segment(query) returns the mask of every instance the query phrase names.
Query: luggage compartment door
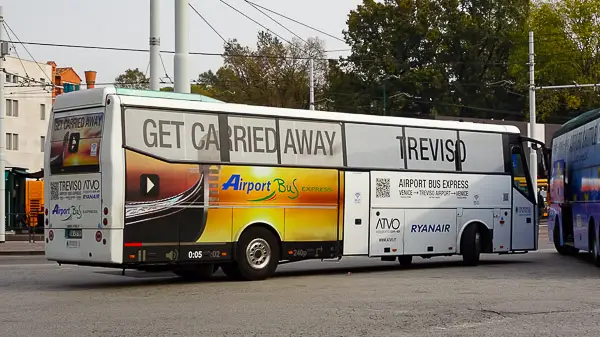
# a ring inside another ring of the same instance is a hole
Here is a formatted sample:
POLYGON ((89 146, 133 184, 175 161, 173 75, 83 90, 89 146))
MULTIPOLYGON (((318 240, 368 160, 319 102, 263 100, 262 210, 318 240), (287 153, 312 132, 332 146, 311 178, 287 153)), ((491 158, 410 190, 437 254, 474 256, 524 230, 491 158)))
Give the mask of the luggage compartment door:
POLYGON ((343 255, 367 255, 369 247, 369 221, 370 199, 370 172, 347 172, 343 173, 345 178, 344 183, 345 196, 344 199, 344 216, 343 239, 343 255))

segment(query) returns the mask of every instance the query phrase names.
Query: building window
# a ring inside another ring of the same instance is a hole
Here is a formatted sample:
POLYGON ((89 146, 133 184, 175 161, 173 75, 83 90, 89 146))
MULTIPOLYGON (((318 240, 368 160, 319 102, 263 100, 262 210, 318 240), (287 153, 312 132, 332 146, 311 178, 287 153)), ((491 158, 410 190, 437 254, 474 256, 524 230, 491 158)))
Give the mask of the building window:
POLYGON ((41 136, 40 138, 41 146, 41 152, 44 152, 45 140, 45 136, 41 136))
POLYGON ((6 75, 5 79, 7 83, 18 83, 18 75, 14 74, 16 75, 10 74, 6 74, 6 75))
POLYGON ((9 116, 18 117, 19 113, 18 108, 18 100, 6 99, 6 116, 9 116))
POLYGON ((46 118, 46 105, 44 104, 40 104, 40 118, 41 120, 45 120, 46 118))
POLYGON ((6 148, 7 150, 11 150, 18 151, 19 147, 19 139, 18 134, 16 134, 6 133, 6 148))

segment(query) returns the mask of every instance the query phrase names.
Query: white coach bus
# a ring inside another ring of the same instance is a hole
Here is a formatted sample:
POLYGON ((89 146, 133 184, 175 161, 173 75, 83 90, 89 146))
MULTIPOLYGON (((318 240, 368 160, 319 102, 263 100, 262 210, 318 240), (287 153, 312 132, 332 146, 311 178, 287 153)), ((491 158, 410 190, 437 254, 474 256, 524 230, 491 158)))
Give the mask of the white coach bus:
POLYGON ((53 108, 45 148, 44 174, 46 258, 57 263, 145 270, 168 270, 187 278, 208 277, 220 267, 229 277, 246 280, 265 279, 274 273, 278 264, 307 259, 332 259, 347 256, 369 256, 410 265, 413 256, 430 257, 460 254, 468 265, 478 264, 480 253, 511 253, 537 250, 538 216, 524 152, 524 142, 531 142, 536 150, 545 149, 541 143, 521 137, 516 127, 473 123, 401 118, 230 104, 195 95, 107 88, 100 88, 58 95, 53 108))

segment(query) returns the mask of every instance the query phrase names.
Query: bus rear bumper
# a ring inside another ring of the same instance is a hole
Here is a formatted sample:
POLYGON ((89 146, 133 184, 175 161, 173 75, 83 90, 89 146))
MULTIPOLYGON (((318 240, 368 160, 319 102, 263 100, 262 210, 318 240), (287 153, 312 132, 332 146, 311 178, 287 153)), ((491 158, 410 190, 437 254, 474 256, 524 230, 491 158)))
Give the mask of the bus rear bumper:
POLYGON ((64 264, 78 264, 83 263, 87 264, 120 265, 123 263, 123 250, 122 246, 123 234, 123 229, 111 229, 89 228, 76 229, 79 237, 72 237, 73 229, 59 228, 45 228, 45 236, 47 239, 45 246, 45 255, 47 260, 52 261, 59 261, 64 264))

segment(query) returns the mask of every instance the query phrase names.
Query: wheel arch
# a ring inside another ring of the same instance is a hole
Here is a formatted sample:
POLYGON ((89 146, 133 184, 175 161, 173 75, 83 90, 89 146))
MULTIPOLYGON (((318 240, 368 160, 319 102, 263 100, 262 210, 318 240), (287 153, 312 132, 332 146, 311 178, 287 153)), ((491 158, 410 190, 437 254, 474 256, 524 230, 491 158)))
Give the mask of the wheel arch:
POLYGON ((271 232, 274 236, 279 246, 280 255, 278 258, 280 261, 283 254, 282 249, 282 236, 274 225, 268 222, 262 221, 257 221, 255 222, 251 222, 240 228, 240 230, 235 234, 233 242, 234 242, 233 248, 234 252, 233 253, 235 257, 235 251, 237 248, 237 243, 242 236, 252 228, 263 228, 271 232))
POLYGON ((457 236, 457 240, 456 244, 457 250, 457 254, 461 254, 461 245, 463 237, 465 230, 471 226, 477 226, 481 234, 482 244, 482 253, 491 253, 493 249, 493 239, 492 230, 486 225, 484 221, 477 219, 471 219, 464 224, 460 230, 457 236))

